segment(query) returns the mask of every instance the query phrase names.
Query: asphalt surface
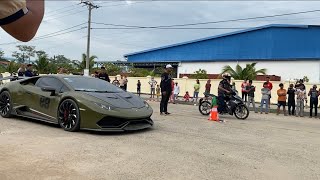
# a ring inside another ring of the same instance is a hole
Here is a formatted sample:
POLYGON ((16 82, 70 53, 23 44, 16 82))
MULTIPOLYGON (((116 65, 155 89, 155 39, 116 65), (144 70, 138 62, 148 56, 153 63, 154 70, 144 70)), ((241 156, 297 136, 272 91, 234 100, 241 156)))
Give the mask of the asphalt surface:
POLYGON ((131 133, 96 133, 83 131, 74 133, 66 132, 56 126, 20 118, 14 118, 8 119, 0 118, 0 180, 15 179, 64 179, 149 179, 253 179, 320 179, 320 119, 301 118, 270 114, 269 115, 252 113, 247 120, 238 120, 230 116, 222 116, 226 123, 220 123, 207 120, 207 117, 200 115, 196 106, 176 105, 168 105, 173 115, 165 116, 158 115, 158 102, 150 102, 155 112, 153 116, 155 124, 152 129, 131 133))

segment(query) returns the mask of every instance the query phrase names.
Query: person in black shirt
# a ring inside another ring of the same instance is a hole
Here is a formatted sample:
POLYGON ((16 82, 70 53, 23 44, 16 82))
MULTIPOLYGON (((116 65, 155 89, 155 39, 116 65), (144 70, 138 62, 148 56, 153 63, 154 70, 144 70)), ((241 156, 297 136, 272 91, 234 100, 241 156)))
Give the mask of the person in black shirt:
POLYGON ((140 97, 141 91, 141 84, 140 80, 138 80, 137 87, 137 93, 140 97))
POLYGON ((101 71, 98 76, 99 78, 104 80, 110 82, 110 79, 106 71, 105 67, 101 67, 101 71))
POLYGON ((295 94, 296 90, 293 88, 293 84, 290 84, 290 85, 287 92, 288 96, 288 107, 289 115, 294 115, 295 113, 295 94))
POLYGON ((296 83, 295 88, 302 86, 302 89, 305 90, 306 90, 304 83, 304 80, 302 79, 300 79, 299 82, 296 83))
POLYGON ((220 81, 218 88, 218 102, 219 100, 218 112, 223 113, 225 111, 225 107, 226 105, 225 100, 227 95, 230 94, 231 88, 230 81, 231 77, 227 74, 225 74, 224 76, 223 74, 223 79, 224 80, 220 81))
POLYGON ((28 64, 27 66, 27 70, 25 72, 25 76, 28 77, 33 77, 34 75, 32 67, 32 64, 28 64))
POLYGON ((163 115, 163 113, 167 115, 171 114, 167 111, 168 103, 169 99, 172 92, 172 88, 171 84, 172 80, 170 73, 172 72, 173 67, 169 64, 165 66, 165 71, 161 76, 161 81, 160 85, 161 89, 161 95, 162 97, 160 105, 160 115, 163 115))

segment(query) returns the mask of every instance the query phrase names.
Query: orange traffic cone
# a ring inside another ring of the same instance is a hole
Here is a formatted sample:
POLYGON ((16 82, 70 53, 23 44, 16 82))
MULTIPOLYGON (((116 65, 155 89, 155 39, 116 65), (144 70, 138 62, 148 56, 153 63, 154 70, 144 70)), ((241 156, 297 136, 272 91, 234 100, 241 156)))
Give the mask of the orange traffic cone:
POLYGON ((210 110, 209 120, 214 121, 219 121, 219 117, 218 113, 217 106, 213 106, 215 107, 212 107, 211 112, 210 110))

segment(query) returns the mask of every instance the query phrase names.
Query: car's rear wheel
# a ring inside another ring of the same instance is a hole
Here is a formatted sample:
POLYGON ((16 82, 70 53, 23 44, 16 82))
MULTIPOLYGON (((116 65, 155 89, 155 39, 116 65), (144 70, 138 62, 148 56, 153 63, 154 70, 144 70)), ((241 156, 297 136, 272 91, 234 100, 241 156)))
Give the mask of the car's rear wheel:
POLYGON ((59 105, 58 112, 58 121, 60 126, 66 131, 75 132, 73 131, 78 131, 80 128, 80 112, 77 103, 71 99, 66 99, 59 105))
POLYGON ((7 91, 3 91, 0 95, 0 113, 2 117, 7 118, 11 117, 12 108, 11 97, 9 92, 7 91))

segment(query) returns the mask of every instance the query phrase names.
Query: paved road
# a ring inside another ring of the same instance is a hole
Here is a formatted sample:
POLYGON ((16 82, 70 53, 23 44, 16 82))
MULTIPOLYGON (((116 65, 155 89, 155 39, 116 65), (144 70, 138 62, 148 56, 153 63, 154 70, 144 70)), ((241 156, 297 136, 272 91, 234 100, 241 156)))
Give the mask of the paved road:
POLYGON ((320 179, 320 119, 315 119, 278 116, 271 114, 267 115, 251 114, 248 120, 242 121, 225 115, 226 124, 209 121, 198 113, 196 107, 183 105, 170 105, 173 114, 169 116, 159 116, 158 111, 158 103, 150 102, 156 112, 153 117, 155 124, 154 129, 132 133, 118 133, 114 134, 106 133, 101 134, 86 132, 68 133, 55 126, 37 122, 20 119, 0 119, 0 180, 13 179, 108 179, 193 179, 297 179, 320 179))

